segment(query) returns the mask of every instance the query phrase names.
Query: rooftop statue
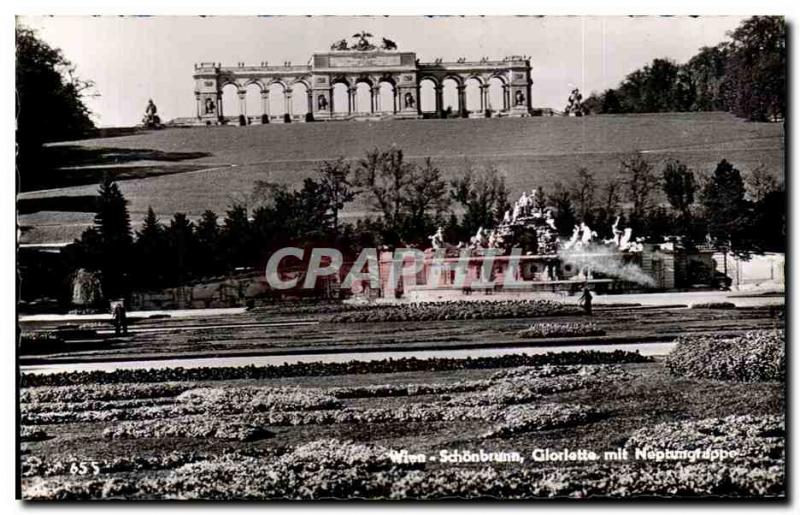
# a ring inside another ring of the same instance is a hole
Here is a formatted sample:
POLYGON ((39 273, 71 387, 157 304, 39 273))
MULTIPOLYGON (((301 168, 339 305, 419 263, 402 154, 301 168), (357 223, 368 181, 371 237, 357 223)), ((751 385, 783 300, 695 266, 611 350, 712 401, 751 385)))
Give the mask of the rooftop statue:
POLYGON ((374 50, 377 48, 367 39, 373 37, 372 34, 365 31, 361 31, 360 33, 357 33, 352 36, 354 38, 358 38, 357 43, 350 49, 361 51, 365 51, 374 50))
POLYGON ((382 38, 382 42, 381 49, 389 51, 398 49, 397 48, 397 46, 395 42, 386 38, 382 38))
POLYGON ((344 38, 333 43, 330 48, 333 51, 343 51, 350 50, 350 49, 346 40, 344 38))

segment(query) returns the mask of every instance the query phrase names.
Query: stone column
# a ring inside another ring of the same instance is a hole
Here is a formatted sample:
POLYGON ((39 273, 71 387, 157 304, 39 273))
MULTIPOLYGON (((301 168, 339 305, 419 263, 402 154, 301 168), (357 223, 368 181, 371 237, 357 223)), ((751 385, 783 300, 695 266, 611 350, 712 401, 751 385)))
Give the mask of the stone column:
POLYGON ((270 113, 269 110, 269 91, 270 90, 266 89, 261 92, 262 106, 262 114, 267 116, 268 118, 270 113))
POLYGON ((370 105, 371 113, 375 113, 378 109, 377 108, 377 100, 379 92, 378 91, 374 86, 370 86, 370 105))
POLYGON ((503 86, 503 111, 508 111, 510 106, 508 105, 510 104, 509 97, 509 88, 507 84, 503 86))
POLYGON ((484 114, 488 106, 488 87, 485 85, 481 85, 479 89, 480 94, 480 98, 481 114, 484 114))
POLYGON ((348 113, 351 114, 355 112, 357 107, 356 104, 356 88, 348 88, 348 102, 349 100, 348 109, 348 113))
POLYGON ((313 91, 309 88, 307 92, 307 113, 312 115, 313 117, 314 106, 314 102, 313 91))
POLYGON ((200 118, 202 113, 201 108, 201 101, 200 94, 197 90, 195 93, 196 102, 196 106, 197 118, 200 118))
POLYGON ((435 106, 436 112, 438 117, 442 117, 444 113, 443 104, 443 85, 436 85, 434 89, 435 93, 435 106))
POLYGON ((245 116, 246 117, 247 117, 246 108, 246 91, 242 90, 241 90, 239 91, 238 91, 240 114, 245 116))
POLYGON ((218 119, 222 117, 224 115, 222 98, 222 92, 218 90, 217 95, 216 101, 217 111, 217 115, 218 119))
POLYGON ((292 115, 292 90, 287 88, 284 92, 285 102, 285 112, 289 114, 290 118, 292 115))
POLYGON ((457 86, 458 107, 458 111, 460 116, 464 116, 466 113, 466 107, 465 88, 464 84, 457 86))

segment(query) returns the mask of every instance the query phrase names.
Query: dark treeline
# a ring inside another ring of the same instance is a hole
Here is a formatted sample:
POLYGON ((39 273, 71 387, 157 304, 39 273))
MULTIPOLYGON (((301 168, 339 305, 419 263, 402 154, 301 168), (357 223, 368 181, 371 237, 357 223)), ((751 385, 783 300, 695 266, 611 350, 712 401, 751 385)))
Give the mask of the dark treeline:
MULTIPOLYGON (((353 163, 341 160, 325 163, 297 189, 259 181, 245 201, 234 204, 221 216, 208 210, 195 222, 181 212, 164 222, 150 208, 138 231, 132 232, 125 200, 116 184, 108 179, 101 185, 96 224, 65 250, 64 256, 71 269, 100 270, 105 296, 123 295, 133 289, 150 289, 180 285, 202 278, 234 273, 238 270, 263 267, 274 250, 286 246, 339 248, 346 257, 354 258, 362 247, 430 246, 429 236, 441 225, 449 243, 465 241, 481 227, 492 228, 501 222, 510 202, 504 176, 492 167, 477 170, 467 166, 464 172, 449 182, 429 158, 420 163, 408 162, 399 148, 369 151, 363 159, 353 163), (376 216, 349 221, 341 220, 341 210, 358 196, 363 196, 376 216)), ((762 166, 745 177, 729 162, 722 160, 709 175, 698 176, 682 162, 667 161, 657 166, 635 153, 620 161, 619 176, 600 185, 591 170, 580 168, 569 183, 556 183, 549 191, 538 188, 539 207, 553 209, 559 233, 567 237, 576 223, 586 222, 603 238, 611 237, 611 226, 619 216, 621 227, 632 227, 634 235, 656 243, 675 236, 688 246, 707 244, 739 254, 785 250, 785 190, 762 166)))
POLYGON ((757 16, 744 21, 738 28, 729 34, 729 40, 712 47, 704 47, 684 65, 668 59, 656 59, 650 64, 629 74, 618 88, 593 94, 584 101, 583 108, 591 113, 640 113, 690 111, 729 111, 740 117, 756 121, 784 119, 786 112, 786 30, 783 17, 757 16))

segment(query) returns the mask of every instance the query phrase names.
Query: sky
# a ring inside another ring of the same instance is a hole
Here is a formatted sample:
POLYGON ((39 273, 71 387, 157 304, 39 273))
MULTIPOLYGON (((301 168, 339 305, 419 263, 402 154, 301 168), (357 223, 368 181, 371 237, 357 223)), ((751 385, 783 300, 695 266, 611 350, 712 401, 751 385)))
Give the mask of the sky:
POLYGON ((61 50, 76 67, 78 77, 95 81, 95 96, 85 99, 99 127, 128 126, 140 123, 148 99, 153 99, 163 120, 195 115, 193 65, 200 62, 220 62, 224 65, 272 63, 308 64, 313 52, 326 51, 333 42, 364 30, 396 42, 399 50, 416 52, 420 61, 453 60, 464 56, 467 60, 500 59, 509 55, 528 55, 532 65, 532 105, 563 109, 572 88, 578 86, 584 95, 618 85, 627 74, 661 56, 683 63, 693 56, 700 47, 714 45, 726 39, 726 33, 736 28, 743 18, 730 16, 678 17, 415 17, 410 16, 374 17, 303 16, 291 17, 189 17, 163 16, 149 17, 87 16, 20 17, 17 22, 37 30, 40 37, 61 50))

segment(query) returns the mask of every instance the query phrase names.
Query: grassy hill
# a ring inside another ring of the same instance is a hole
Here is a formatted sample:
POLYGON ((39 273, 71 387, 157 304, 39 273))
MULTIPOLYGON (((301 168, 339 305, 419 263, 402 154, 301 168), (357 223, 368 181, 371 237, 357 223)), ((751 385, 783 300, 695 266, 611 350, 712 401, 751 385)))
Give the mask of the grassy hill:
MULTIPOLYGON (((701 174, 709 173, 720 159, 726 158, 746 173, 761 164, 780 178, 784 172, 784 133, 782 124, 749 123, 724 113, 672 113, 645 115, 609 115, 580 118, 546 117, 519 119, 478 119, 323 123, 234 127, 204 127, 146 132, 135 135, 70 142, 61 146, 97 155, 97 163, 88 162, 64 172, 65 187, 23 193, 19 199, 27 205, 19 221, 24 226, 23 243, 71 241, 92 221, 92 214, 79 211, 81 202, 65 202, 63 198, 95 194, 97 171, 120 174, 120 187, 130 202, 131 218, 138 223, 150 205, 165 220, 178 210, 196 218, 207 208, 222 214, 228 205, 249 193, 256 179, 296 185, 313 173, 320 161, 338 158, 359 159, 370 149, 398 145, 411 160, 429 157, 451 177, 468 166, 494 166, 505 173, 513 196, 541 185, 548 190, 556 181, 569 182, 579 167, 587 167, 602 182, 618 173, 620 159, 632 151, 643 152, 655 165, 669 158, 680 159, 701 174)), ((364 214, 364 201, 353 204, 349 215, 364 214)))

